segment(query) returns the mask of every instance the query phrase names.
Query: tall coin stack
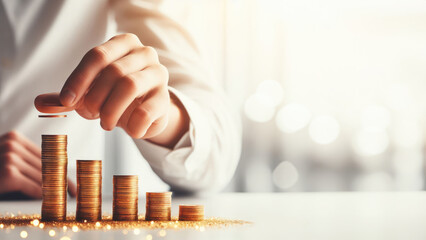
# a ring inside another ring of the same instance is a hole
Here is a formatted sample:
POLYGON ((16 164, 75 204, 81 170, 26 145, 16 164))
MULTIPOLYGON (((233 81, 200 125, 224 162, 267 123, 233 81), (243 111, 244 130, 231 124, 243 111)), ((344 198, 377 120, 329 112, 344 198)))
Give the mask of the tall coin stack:
POLYGON ((179 208, 179 220, 182 221, 200 221, 204 220, 204 206, 202 205, 180 205, 179 208))
POLYGON ((78 221, 100 221, 102 218, 102 213, 101 209, 102 201, 102 160, 77 160, 77 196, 76 219, 78 221))
POLYGON ((133 221, 138 220, 138 175, 114 175, 113 178, 113 220, 118 221, 122 220, 125 221, 133 221))
POLYGON ((171 200, 172 192, 147 192, 146 195, 146 213, 145 220, 171 221, 171 200))
POLYGON ((66 220, 67 196, 67 135, 42 135, 42 199, 43 197, 42 206, 42 212, 41 216, 43 221, 59 221, 66 220))

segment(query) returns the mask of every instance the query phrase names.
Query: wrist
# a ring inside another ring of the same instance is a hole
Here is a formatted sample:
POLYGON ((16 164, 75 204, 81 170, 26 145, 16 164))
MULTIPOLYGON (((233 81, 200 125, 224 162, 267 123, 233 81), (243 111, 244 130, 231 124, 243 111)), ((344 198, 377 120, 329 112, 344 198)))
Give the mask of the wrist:
POLYGON ((174 94, 169 91, 170 99, 170 103, 168 115, 168 119, 167 124, 163 131, 159 134, 146 140, 159 145, 172 149, 176 144, 189 129, 189 125, 190 121, 189 116, 184 106, 174 94))

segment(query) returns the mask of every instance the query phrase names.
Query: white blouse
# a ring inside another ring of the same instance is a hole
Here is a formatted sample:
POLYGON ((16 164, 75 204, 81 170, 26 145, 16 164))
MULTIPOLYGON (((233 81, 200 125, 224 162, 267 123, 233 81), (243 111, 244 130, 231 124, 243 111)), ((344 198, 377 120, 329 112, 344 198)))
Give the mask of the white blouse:
POLYGON ((105 159, 104 164, 104 185, 111 185, 112 174, 140 174, 140 182, 144 187, 142 191, 153 190, 155 178, 148 176, 150 171, 148 164, 157 175, 174 190, 197 192, 214 191, 220 190, 230 181, 239 160, 241 144, 241 128, 237 112, 230 109, 222 92, 213 86, 201 62, 196 46, 187 32, 177 23, 161 13, 159 9, 160 0, 142 0, 138 1, 124 0, 96 0, 92 1, 76 0, 0 0, 0 135, 15 129, 40 145, 40 134, 68 134, 69 142, 68 152, 71 172, 76 159, 105 159), (102 43, 114 35, 123 32, 130 32, 136 34, 144 45, 155 47, 160 57, 160 62, 168 68, 170 77, 169 84, 170 90, 181 100, 191 118, 190 129, 172 150, 138 139, 131 141, 129 136, 108 140, 106 136, 123 135, 106 133, 99 125, 99 120, 85 120, 73 112, 63 119, 38 119, 38 113, 33 105, 34 98, 41 93, 58 92, 69 75, 87 51, 93 47, 102 43), (136 154, 127 159, 126 152, 136 149, 135 144, 142 155, 136 154), (126 172, 120 172, 119 167, 131 163, 126 172), (117 149, 121 147, 118 154, 111 153, 111 147, 117 149))

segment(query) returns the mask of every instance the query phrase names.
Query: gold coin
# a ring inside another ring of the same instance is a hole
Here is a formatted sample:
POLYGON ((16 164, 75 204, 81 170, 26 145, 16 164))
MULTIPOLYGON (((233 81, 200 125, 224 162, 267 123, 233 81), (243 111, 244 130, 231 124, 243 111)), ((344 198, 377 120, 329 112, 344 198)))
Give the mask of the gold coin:
POLYGON ((38 115, 39 118, 63 118, 67 117, 67 115, 38 115))

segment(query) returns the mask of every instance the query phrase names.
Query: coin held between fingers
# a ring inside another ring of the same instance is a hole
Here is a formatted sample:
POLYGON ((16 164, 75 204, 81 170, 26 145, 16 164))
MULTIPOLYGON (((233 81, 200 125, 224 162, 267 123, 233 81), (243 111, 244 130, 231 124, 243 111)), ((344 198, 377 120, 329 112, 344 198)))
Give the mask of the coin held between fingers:
POLYGON ((58 113, 71 111, 75 109, 75 107, 73 106, 69 107, 62 105, 62 104, 59 97, 59 93, 46 93, 48 94, 44 94, 38 95, 35 99, 34 104, 37 110, 43 113, 58 113))

